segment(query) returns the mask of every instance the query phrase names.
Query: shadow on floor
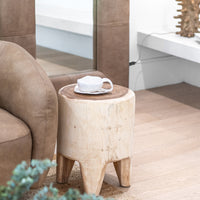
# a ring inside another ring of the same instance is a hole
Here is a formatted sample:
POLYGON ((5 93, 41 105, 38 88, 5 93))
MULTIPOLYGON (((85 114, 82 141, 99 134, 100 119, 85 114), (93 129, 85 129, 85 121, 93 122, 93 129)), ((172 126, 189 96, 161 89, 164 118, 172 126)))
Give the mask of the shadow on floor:
POLYGON ((155 88, 151 89, 148 89, 148 91, 167 97, 176 101, 180 102, 184 104, 195 108, 200 109, 200 88, 195 86, 193 86, 183 82, 183 83, 176 84, 172 85, 155 88))

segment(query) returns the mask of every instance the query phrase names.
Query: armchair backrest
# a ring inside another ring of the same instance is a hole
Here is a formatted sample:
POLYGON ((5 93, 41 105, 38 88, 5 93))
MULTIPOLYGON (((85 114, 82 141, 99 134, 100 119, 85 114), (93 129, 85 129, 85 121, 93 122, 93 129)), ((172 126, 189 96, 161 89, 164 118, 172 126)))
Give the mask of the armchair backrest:
POLYGON ((57 96, 54 88, 48 77, 38 64, 33 57, 28 54, 24 49, 17 45, 13 43, 0 41, 0 107, 8 111, 12 114, 24 121, 29 127, 31 131, 32 135, 33 145, 32 158, 39 159, 52 158, 52 154, 54 151, 54 146, 56 141, 57 131, 58 109, 57 100, 57 96))
POLYGON ((13 42, 18 44, 24 48, 34 57, 35 57, 36 52, 35 31, 35 0, 0 0, 0 40, 8 41, 13 42))

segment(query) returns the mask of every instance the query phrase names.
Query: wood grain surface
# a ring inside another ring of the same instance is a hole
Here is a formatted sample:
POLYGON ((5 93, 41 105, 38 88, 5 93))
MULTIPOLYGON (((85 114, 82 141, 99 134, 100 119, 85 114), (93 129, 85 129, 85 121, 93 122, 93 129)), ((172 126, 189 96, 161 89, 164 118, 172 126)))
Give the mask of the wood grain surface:
MULTIPOLYGON (((57 145, 58 158, 57 159, 58 163, 57 170, 57 182, 64 183, 67 181, 74 162, 74 160, 80 163, 82 177, 83 179, 84 190, 86 193, 99 195, 104 177, 107 164, 114 162, 121 186, 128 187, 130 186, 130 170, 133 151, 132 147, 134 131, 135 105, 135 94, 130 90, 128 90, 127 94, 119 98, 115 99, 114 98, 98 101, 82 99, 71 99, 59 93, 59 121, 57 145)), ((120 86, 116 86, 116 90, 119 88, 125 88, 120 86)), ((68 86, 65 91, 69 91, 68 86)))
POLYGON ((123 194, 124 198, 120 198, 119 194, 117 199, 150 200, 193 200, 200 199, 200 88, 189 85, 185 83, 162 87, 149 90, 145 90, 136 92, 136 113, 134 135, 134 142, 132 147, 134 150, 131 188, 127 189, 119 189, 119 184, 115 174, 114 168, 111 166, 107 169, 104 181, 108 184, 114 184, 123 194))
MULTIPOLYGON (((118 98, 123 96, 128 92, 128 88, 122 86, 116 85, 114 85, 113 91, 106 94, 96 95, 94 95, 78 94, 74 92, 74 88, 76 85, 77 84, 74 84, 66 86, 64 88, 60 90, 60 94, 63 95, 64 95, 71 99, 77 99, 94 100, 100 100, 113 99, 118 98)), ((109 88, 110 86, 109 84, 105 84, 104 83, 103 88, 109 88)))

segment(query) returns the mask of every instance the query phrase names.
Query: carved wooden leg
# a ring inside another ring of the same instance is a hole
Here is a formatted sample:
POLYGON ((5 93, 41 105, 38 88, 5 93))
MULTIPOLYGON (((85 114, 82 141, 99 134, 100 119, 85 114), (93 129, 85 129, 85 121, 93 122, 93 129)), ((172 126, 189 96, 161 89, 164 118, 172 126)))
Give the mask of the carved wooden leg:
POLYGON ((58 153, 57 154, 57 164, 56 181, 59 183, 67 183, 68 179, 74 164, 74 161, 64 157, 64 156, 58 153))
POLYGON ((119 179, 120 185, 123 187, 130 187, 130 168, 131 162, 130 158, 127 158, 116 162, 114 162, 114 166, 118 177, 119 179))
POLYGON ((89 193, 87 194, 92 194, 99 195, 101 188, 105 173, 106 165, 100 165, 94 162, 95 163, 88 163, 84 164, 80 163, 81 169, 82 179, 83 177, 84 192, 89 193))

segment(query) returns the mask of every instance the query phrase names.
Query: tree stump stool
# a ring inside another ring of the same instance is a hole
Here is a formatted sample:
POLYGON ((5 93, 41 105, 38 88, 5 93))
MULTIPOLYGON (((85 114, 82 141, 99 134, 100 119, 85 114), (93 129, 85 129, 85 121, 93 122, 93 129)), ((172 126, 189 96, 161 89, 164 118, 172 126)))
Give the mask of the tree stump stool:
POLYGON ((57 145, 57 183, 66 183, 68 179, 74 163, 74 161, 79 161, 85 192, 91 194, 99 194, 102 184, 105 172, 106 165, 111 162, 113 162, 120 182, 120 186, 129 187, 130 185, 131 158, 133 153, 133 134, 135 111, 135 97, 134 92, 122 86, 114 85, 114 90, 110 93, 102 95, 83 95, 74 93, 74 85, 69 85, 59 89, 59 127, 57 145))

